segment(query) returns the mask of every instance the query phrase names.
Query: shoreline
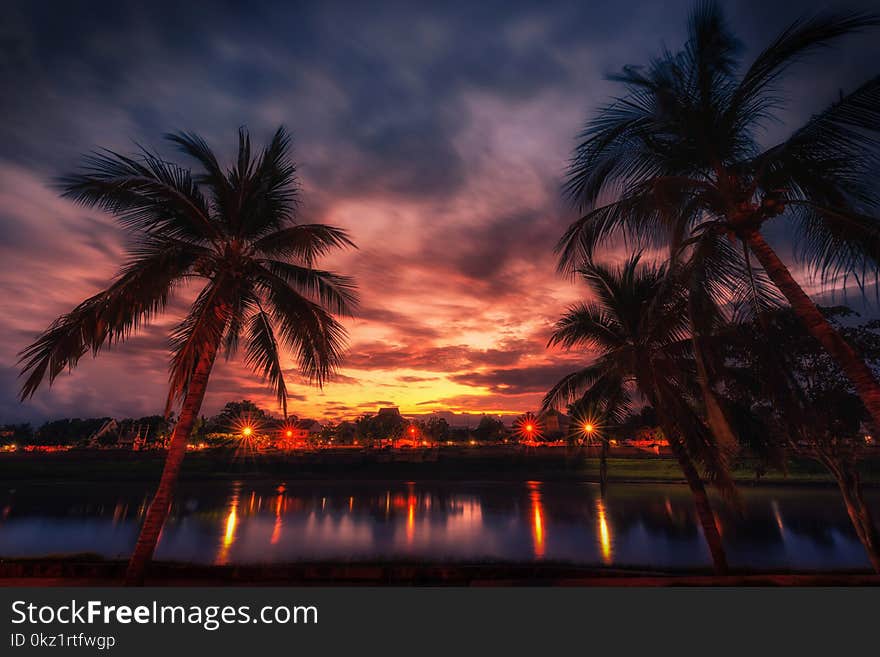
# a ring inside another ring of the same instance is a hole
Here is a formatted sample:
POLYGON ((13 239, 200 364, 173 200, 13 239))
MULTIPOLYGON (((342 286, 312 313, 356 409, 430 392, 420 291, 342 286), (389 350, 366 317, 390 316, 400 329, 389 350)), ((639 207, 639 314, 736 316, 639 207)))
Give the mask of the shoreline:
MULTIPOLYGON (((147 586, 386 586, 476 587, 497 586, 640 586, 644 587, 693 586, 880 586, 880 576, 867 570, 813 571, 775 571, 757 572, 733 568, 728 575, 714 575, 709 568, 659 571, 636 567, 601 567, 552 562, 507 563, 329 562, 306 562, 271 564, 212 565, 157 561, 152 563, 146 581, 147 586)), ((72 555, 68 558, 0 559, 0 587, 25 586, 121 586, 126 561, 78 558, 72 555)))
MULTIPOLYGON (((527 481, 585 483, 599 483, 599 459, 561 448, 537 450, 529 452, 482 447, 474 449, 440 450, 425 461, 422 454, 370 452, 257 453, 241 459, 224 450, 207 450, 188 454, 181 471, 180 484, 241 481, 304 483, 418 481, 426 483, 506 483, 527 481)), ((26 452, 0 453, 0 481, 4 487, 13 488, 20 484, 73 483, 129 483, 152 484, 158 482, 165 456, 164 452, 127 452, 111 450, 71 451, 50 453, 26 452)), ((608 484, 685 484, 676 460, 666 455, 612 455, 608 458, 608 484)), ((836 487, 836 482, 814 462, 793 459, 787 473, 771 471, 756 479, 754 459, 741 458, 732 471, 735 482, 744 488, 791 486, 817 488, 836 487)), ((867 488, 880 487, 880 458, 875 456, 862 462, 862 483, 867 488)))
MULTIPOLYGON (((535 481, 542 484, 579 484, 600 485, 598 478, 564 478, 554 477, 532 478, 527 477, 505 478, 480 478, 420 477, 416 478, 398 477, 368 478, 293 478, 289 477, 275 478, 259 475, 231 478, 183 479, 179 483, 183 485, 213 485, 224 486, 237 482, 255 485, 274 486, 280 484, 295 486, 302 486, 319 483, 324 486, 360 484, 367 485, 385 485, 389 483, 433 485, 442 484, 482 485, 505 485, 535 481)), ((16 488, 15 484, 20 483, 29 486, 102 485, 133 485, 158 484, 158 479, 94 480, 84 479, 78 480, 41 478, 31 479, 8 480, 10 490, 16 488)), ((832 481, 824 481, 797 479, 786 480, 773 479, 760 481, 748 480, 736 480, 737 486, 745 489, 778 488, 834 489, 838 486, 832 481)), ((686 479, 636 478, 620 478, 608 477, 607 485, 644 486, 670 485, 679 486, 687 485, 686 479)), ((880 483, 871 481, 862 483, 864 490, 880 489, 880 483)))

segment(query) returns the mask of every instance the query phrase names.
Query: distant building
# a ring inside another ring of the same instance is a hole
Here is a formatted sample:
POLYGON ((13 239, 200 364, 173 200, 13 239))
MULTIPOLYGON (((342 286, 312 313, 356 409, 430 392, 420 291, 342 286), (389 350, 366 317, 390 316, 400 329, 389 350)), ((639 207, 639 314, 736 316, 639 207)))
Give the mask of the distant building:
POLYGON ((357 426, 354 422, 348 421, 342 421, 336 426, 335 434, 337 442, 345 444, 354 444, 357 440, 357 426))
POLYGON ((541 423, 545 435, 552 434, 552 435, 567 434, 572 421, 571 417, 565 414, 555 410, 549 410, 539 415, 539 422, 541 423))
POLYGON ((401 415, 398 407, 382 407, 378 409, 377 416, 392 416, 401 417, 401 415))
POLYGON ((322 424, 316 420, 312 419, 305 419, 297 421, 297 428, 302 430, 308 435, 318 435, 324 428, 322 424))

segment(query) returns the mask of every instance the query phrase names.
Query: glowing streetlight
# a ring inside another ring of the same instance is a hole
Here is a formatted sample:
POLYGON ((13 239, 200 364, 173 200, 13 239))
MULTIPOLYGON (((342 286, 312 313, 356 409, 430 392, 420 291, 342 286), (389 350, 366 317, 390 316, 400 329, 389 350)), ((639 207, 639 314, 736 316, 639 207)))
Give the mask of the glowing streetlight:
POLYGON ((250 437, 253 433, 253 428, 249 426, 247 426, 242 429, 242 435, 246 437, 250 437))
POLYGON ((592 434, 595 430, 595 428, 593 424, 588 422, 583 425, 583 428, 584 432, 588 435, 592 434))
POLYGON ((289 429, 286 432, 286 437, 288 438, 292 438, 293 436, 293 431, 289 429))
POLYGON ((514 430, 519 439, 528 443, 532 443, 537 439, 541 437, 543 432, 542 421, 530 412, 518 417, 514 424, 514 430))

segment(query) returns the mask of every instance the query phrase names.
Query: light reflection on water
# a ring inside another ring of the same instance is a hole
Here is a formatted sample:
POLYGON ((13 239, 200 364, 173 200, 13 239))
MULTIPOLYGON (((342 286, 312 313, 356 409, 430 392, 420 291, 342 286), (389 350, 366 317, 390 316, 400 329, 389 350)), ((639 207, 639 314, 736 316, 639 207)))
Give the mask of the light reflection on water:
POLYGON ((598 529, 598 536, 602 561, 604 564, 609 565, 612 563, 612 549, 611 532, 607 518, 604 499, 600 498, 596 500, 598 529))
POLYGON ((527 483, 532 511, 532 531, 534 547, 534 556, 536 560, 542 559, 545 555, 543 508, 541 499, 540 482, 529 481, 527 483))
MULTIPOLYGON (((250 483, 186 485, 179 491, 156 554, 159 559, 221 564, 310 561, 407 560, 427 562, 480 561, 558 561, 601 566, 637 566, 663 568, 702 567, 710 563, 687 488, 673 485, 614 485, 603 500, 596 485, 534 482, 479 484, 467 483, 250 483)), ((733 566, 767 569, 868 568, 868 563, 835 490, 780 488, 743 490, 744 509, 741 514, 718 504, 717 521, 733 566)), ((10 557, 89 552, 109 557, 124 557, 131 551, 149 499, 149 490, 142 486, 108 486, 26 485, 0 493, 0 556, 10 557)), ((873 489, 866 496, 876 510, 880 495, 873 489)))
MULTIPOLYGON (((226 516, 225 529, 218 553, 215 562, 218 566, 228 563, 229 550, 235 541, 236 535, 236 529, 238 522, 238 510, 240 491, 240 484, 236 482, 233 486, 228 512, 226 516)), ((253 505, 255 494, 252 493, 249 509, 253 510, 253 505)))

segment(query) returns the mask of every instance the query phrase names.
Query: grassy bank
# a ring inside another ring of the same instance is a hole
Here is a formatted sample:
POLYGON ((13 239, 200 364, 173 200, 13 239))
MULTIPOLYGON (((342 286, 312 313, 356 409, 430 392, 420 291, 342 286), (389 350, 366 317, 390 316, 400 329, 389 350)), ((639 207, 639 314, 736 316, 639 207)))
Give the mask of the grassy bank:
MULTIPOLYGON (((242 457, 225 450, 195 452, 187 455, 181 476, 182 481, 245 479, 325 480, 330 479, 391 480, 493 480, 594 481, 598 479, 598 459, 585 457, 563 449, 524 450, 482 448, 441 450, 434 461, 416 462, 391 459, 416 459, 418 455, 368 452, 328 452, 291 454, 261 453, 242 457)), ((156 452, 128 452, 107 450, 48 453, 0 453, 0 481, 7 483, 28 480, 88 482, 93 481, 156 481, 161 471, 164 454, 156 452)), ((609 458, 609 476, 612 481, 647 482, 677 482, 682 480, 677 463, 670 457, 647 455, 609 458)), ((788 472, 768 472, 758 479, 755 473, 756 461, 742 458, 735 466, 734 477, 743 484, 833 484, 832 480, 819 465, 809 461, 799 460, 791 462, 788 472)), ((863 462, 864 481, 868 484, 880 485, 880 457, 863 462)))

